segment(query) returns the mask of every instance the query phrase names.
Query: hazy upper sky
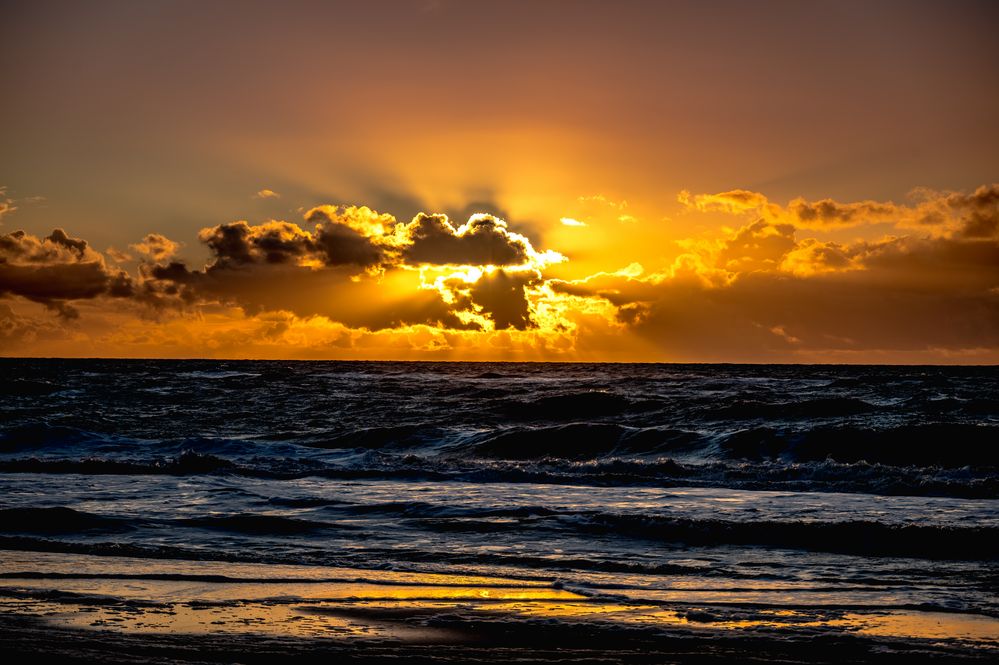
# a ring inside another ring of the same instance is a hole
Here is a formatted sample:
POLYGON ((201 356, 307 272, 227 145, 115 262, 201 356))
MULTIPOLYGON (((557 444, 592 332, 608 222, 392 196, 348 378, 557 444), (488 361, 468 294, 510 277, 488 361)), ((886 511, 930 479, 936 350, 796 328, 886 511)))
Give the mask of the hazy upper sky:
POLYGON ((991 2, 491 2, 432 0, 381 2, 3 2, 0 15, 0 354, 644 360, 995 362, 999 359, 999 101, 999 6, 991 2))

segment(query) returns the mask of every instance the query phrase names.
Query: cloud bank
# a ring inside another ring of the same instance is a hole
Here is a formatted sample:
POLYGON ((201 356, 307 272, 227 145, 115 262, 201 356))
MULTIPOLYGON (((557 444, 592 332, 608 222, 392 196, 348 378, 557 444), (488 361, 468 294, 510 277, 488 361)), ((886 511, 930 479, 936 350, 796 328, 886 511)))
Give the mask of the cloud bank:
POLYGON ((999 185, 986 185, 970 193, 917 190, 909 203, 794 199, 783 206, 754 191, 740 190, 678 197, 689 215, 722 215, 739 221, 731 230, 678 243, 683 250, 666 264, 647 270, 638 264, 577 279, 555 279, 550 271, 568 258, 553 250, 542 250, 499 217, 477 213, 458 225, 443 214, 420 213, 407 223, 365 207, 324 205, 307 210, 300 221, 229 222, 203 229, 197 237, 209 260, 199 267, 176 258, 182 244, 153 232, 130 246, 141 258, 133 274, 114 268, 85 241, 58 229, 42 238, 18 230, 0 237, 0 342, 4 353, 25 353, 70 339, 83 339, 94 348, 190 349, 189 353, 323 357, 431 357, 725 361, 870 360, 999 361, 999 185), (876 236, 845 242, 821 237, 825 229, 878 228, 876 236), (58 314, 34 315, 30 303, 58 314))

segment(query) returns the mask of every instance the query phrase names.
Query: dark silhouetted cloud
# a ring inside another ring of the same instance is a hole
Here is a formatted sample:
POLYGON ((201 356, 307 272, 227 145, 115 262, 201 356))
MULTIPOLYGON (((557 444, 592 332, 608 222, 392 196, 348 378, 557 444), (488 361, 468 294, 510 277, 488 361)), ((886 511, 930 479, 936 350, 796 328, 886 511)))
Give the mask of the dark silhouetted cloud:
POLYGON ((77 312, 66 301, 96 298, 101 295, 127 296, 132 294, 131 278, 122 271, 109 271, 102 256, 90 248, 85 240, 72 237, 58 227, 49 236, 42 238, 20 231, 0 236, 0 295, 20 296, 45 305, 65 318, 76 318, 77 312))
POLYGON ((509 231, 505 221, 487 214, 475 214, 463 225, 455 228, 445 214, 431 215, 420 213, 405 228, 405 245, 401 253, 408 264, 424 264, 487 265, 501 266, 520 265, 530 262, 533 251, 526 237, 509 231))

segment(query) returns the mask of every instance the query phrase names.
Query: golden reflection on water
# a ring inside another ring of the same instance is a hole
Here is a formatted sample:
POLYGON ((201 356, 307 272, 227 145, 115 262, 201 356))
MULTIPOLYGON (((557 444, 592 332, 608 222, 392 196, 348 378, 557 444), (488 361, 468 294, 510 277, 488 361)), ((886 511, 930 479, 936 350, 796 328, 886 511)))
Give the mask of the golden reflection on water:
POLYGON ((165 581, 158 580, 45 579, 41 580, 8 580, 8 587, 66 591, 83 595, 155 602, 182 602, 187 601, 216 602, 279 599, 324 600, 375 600, 440 599, 474 601, 516 600, 550 600, 585 599, 581 595, 553 587, 445 586, 410 584, 405 585, 362 583, 269 583, 247 582, 225 583, 165 581))
POLYGON ((98 605, 70 605, 46 601, 19 600, 15 602, 4 601, 0 607, 5 612, 29 613, 45 617, 48 621, 69 627, 104 630, 117 632, 203 634, 209 633, 282 635, 296 637, 376 637, 384 633, 375 627, 357 623, 335 616, 317 616, 304 613, 291 605, 270 605, 259 603, 242 603, 219 605, 180 603, 146 607, 123 605, 106 606, 98 605))
POLYGON ((308 581, 329 579, 344 580, 367 580, 407 584, 445 584, 466 585, 487 584, 492 585, 508 583, 512 586, 549 587, 549 583, 541 581, 508 579, 493 576, 401 571, 284 564, 263 564, 217 561, 198 561, 125 557, 114 557, 52 553, 5 551, 0 564, 0 573, 10 574, 19 571, 30 571, 47 574, 77 574, 83 572, 89 575, 129 575, 134 576, 170 574, 196 576, 222 576, 239 579, 303 580, 308 581))
MULTIPOLYGON (((677 580, 673 590, 619 589, 615 598, 593 598, 541 582, 478 576, 204 562, 177 562, 9 553, 0 570, 9 575, 25 570, 56 574, 120 575, 199 575, 203 579, 67 578, 8 578, 0 581, 0 613, 33 615, 63 626, 121 632, 259 634, 294 637, 373 638, 437 643, 468 638, 453 631, 426 627, 429 617, 446 615, 451 623, 485 618, 516 622, 537 619, 696 631, 809 630, 893 638, 959 640, 987 650, 999 649, 999 619, 965 614, 891 610, 843 610, 829 605, 831 600, 844 603, 838 607, 856 607, 858 597, 839 593, 812 593, 770 580, 765 586, 742 581, 743 588, 707 587, 707 579, 677 580), (253 579, 267 575, 280 581, 211 581, 203 576, 253 579), (51 597, 51 591, 69 592, 64 598, 51 597), (751 607, 764 599, 768 607, 751 607)), ((887 605, 900 603, 889 593, 863 597, 887 605)))
POLYGON ((999 620, 989 617, 974 615, 931 612, 888 612, 875 615, 847 614, 844 619, 858 624, 858 632, 870 635, 896 637, 916 637, 930 639, 957 639, 987 642, 999 647, 999 620))
POLYGON ((755 610, 752 617, 727 620, 719 613, 667 609, 653 605, 634 605, 600 602, 580 603, 533 602, 529 603, 496 603, 477 607, 479 611, 500 612, 537 617, 582 619, 591 618, 625 623, 656 624, 674 624, 694 628, 733 630, 760 628, 828 628, 877 636, 924 639, 955 639, 989 643, 999 648, 999 620, 985 616, 951 613, 908 611, 830 613, 781 609, 755 610))
POLYGON ((758 629, 823 629, 874 636, 939 640, 950 639, 973 642, 982 647, 999 648, 999 619, 973 615, 909 611, 828 613, 814 610, 809 611, 764 609, 746 612, 720 607, 681 609, 591 600, 565 592, 566 599, 545 598, 535 590, 479 589, 469 590, 426 587, 382 588, 377 595, 359 595, 355 585, 350 593, 345 588, 338 600, 280 597, 273 593, 270 600, 222 600, 232 594, 217 594, 214 600, 191 600, 184 602, 152 602, 118 593, 114 599, 77 599, 63 602, 33 598, 5 598, 0 601, 0 612, 15 614, 31 614, 65 626, 123 632, 188 633, 248 633, 296 637, 381 638, 432 642, 459 639, 453 634, 405 621, 436 615, 462 615, 472 618, 479 614, 516 619, 538 619, 680 628, 694 630, 736 631, 758 629))

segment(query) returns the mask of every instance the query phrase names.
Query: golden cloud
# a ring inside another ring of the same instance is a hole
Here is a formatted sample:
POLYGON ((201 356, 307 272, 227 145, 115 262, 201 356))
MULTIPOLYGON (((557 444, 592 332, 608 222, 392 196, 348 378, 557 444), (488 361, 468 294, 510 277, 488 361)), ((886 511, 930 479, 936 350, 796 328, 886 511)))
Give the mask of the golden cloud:
POLYGON ((7 196, 7 187, 0 187, 0 222, 4 216, 13 212, 18 209, 14 205, 14 201, 7 196))
POLYGON ((746 190, 736 190, 715 194, 692 195, 683 191, 677 199, 690 210, 701 212, 717 212, 734 215, 753 215, 775 224, 788 224, 797 228, 820 229, 853 227, 868 224, 891 224, 901 228, 932 229, 936 234, 984 238, 995 237, 999 231, 999 184, 982 185, 971 194, 959 192, 942 192, 921 188, 912 191, 912 197, 917 201, 912 205, 902 205, 891 202, 864 201, 843 203, 828 199, 813 201, 797 198, 782 206, 772 202, 763 194, 746 190))
POLYGON ((237 354, 239 349, 256 356, 440 357, 584 359, 761 360, 865 357, 835 354, 898 353, 999 358, 999 187, 985 186, 969 194, 920 192, 912 206, 873 202, 795 201, 780 207, 754 191, 736 190, 715 195, 681 195, 691 211, 753 216, 737 229, 681 241, 682 253, 650 272, 637 263, 574 280, 552 278, 549 267, 567 259, 556 251, 536 249, 530 239, 497 217, 477 213, 458 226, 445 216, 421 213, 407 223, 365 207, 318 206, 304 213, 309 229, 288 221, 230 222, 203 229, 198 236, 211 257, 200 269, 173 258, 180 244, 154 232, 131 247, 143 257, 134 275, 109 269, 102 254, 58 229, 44 239, 19 231, 0 237, 0 295, 12 300, 0 312, 0 337, 7 348, 48 348, 71 343, 97 354, 115 348, 163 348, 165 353, 237 354), (897 233, 848 243, 800 236, 813 227, 840 226, 883 218, 897 233), (31 303, 80 320, 48 322, 23 314, 31 303), (117 308, 101 304, 117 297, 117 308))
POLYGON ((845 244, 810 239, 796 240, 794 226, 760 219, 734 231, 720 243, 700 246, 700 253, 682 255, 669 270, 656 274, 606 273, 574 282, 553 282, 554 290, 580 297, 601 297, 616 307, 616 316, 629 330, 657 345, 664 356, 685 359, 747 359, 786 358, 803 350, 815 352, 878 350, 925 351, 935 349, 999 349, 999 243, 996 238, 956 237, 895 237, 845 244))
MULTIPOLYGON (((139 243, 131 244, 130 247, 144 257, 155 262, 160 262, 168 260, 174 256, 182 245, 160 234, 154 233, 149 233, 139 243)), ((112 256, 116 261, 129 260, 128 255, 123 255, 120 252, 118 257, 112 256)), ((114 250, 109 249, 108 254, 111 255, 114 250)))

